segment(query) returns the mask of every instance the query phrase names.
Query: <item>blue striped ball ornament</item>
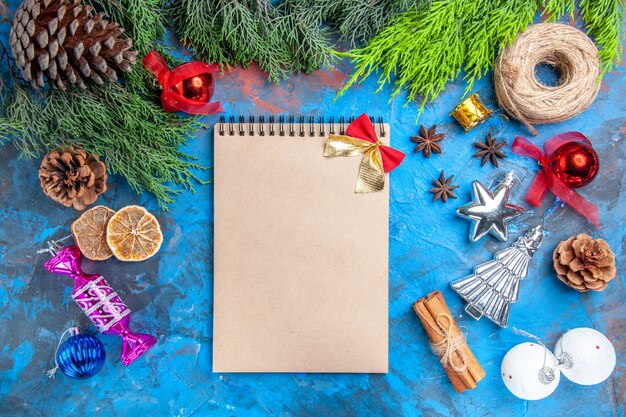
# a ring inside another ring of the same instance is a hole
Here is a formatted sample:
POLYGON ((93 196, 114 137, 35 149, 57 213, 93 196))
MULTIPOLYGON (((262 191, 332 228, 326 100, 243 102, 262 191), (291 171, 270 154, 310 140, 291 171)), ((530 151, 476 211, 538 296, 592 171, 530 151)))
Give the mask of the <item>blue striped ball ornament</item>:
POLYGON ((103 344, 95 336, 84 334, 77 334, 72 336, 62 344, 57 353, 57 363, 62 372, 68 377, 76 379, 86 379, 91 377, 98 373, 102 368, 104 364, 106 356, 105 350, 103 344))

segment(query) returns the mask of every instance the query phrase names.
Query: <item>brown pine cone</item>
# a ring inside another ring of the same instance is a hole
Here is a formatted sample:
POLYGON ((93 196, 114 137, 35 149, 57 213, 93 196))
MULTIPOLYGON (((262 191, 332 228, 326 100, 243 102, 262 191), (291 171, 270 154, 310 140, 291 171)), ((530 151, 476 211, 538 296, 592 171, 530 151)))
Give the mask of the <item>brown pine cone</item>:
POLYGON ((100 194, 106 191, 107 174, 105 165, 97 155, 92 155, 79 148, 70 147, 61 150, 48 153, 41 162, 39 173, 41 186, 45 193, 54 200, 59 202, 67 207, 73 206, 76 210, 84 210, 86 206, 95 202, 100 194))
POLYGON ((607 242, 601 239, 592 239, 589 235, 581 234, 560 242, 553 254, 554 267, 560 280, 569 286, 583 292, 591 290, 598 291, 603 291, 616 274, 615 257, 607 242))
POLYGON ((85 81, 90 79, 97 84, 103 84, 105 80, 116 81, 118 77, 116 71, 129 72, 136 59, 137 52, 132 50, 132 39, 122 38, 124 30, 116 23, 111 23, 104 19, 104 13, 93 14, 93 6, 80 4, 80 0, 25 0, 16 10, 10 35, 10 46, 17 66, 20 70, 23 78, 35 87, 44 87, 46 78, 50 86, 64 88, 68 85, 75 85, 81 88, 86 88, 85 81))

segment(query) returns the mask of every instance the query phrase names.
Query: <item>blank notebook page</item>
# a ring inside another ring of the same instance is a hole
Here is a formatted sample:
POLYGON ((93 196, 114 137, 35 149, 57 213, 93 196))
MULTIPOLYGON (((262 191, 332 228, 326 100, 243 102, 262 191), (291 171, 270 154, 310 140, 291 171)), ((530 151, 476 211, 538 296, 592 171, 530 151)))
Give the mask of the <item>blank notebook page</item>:
MULTIPOLYGON (((264 136, 249 133, 247 125, 243 132, 215 129, 214 200, 215 212, 213 372, 325 372, 386 373, 388 368, 388 177, 384 191, 360 195, 354 192, 361 156, 325 158, 323 152, 326 139, 320 135, 320 125, 304 126, 305 137, 299 137, 300 125, 296 125, 296 136, 278 136, 279 125, 274 126, 275 135, 269 136, 269 124, 264 124, 264 136), (309 128, 314 128, 314 136, 309 135, 309 128)), ((385 138, 376 124, 376 131, 383 143, 389 143, 389 126, 385 125, 385 138)), ((325 124, 324 131, 328 134, 329 126, 325 124)))

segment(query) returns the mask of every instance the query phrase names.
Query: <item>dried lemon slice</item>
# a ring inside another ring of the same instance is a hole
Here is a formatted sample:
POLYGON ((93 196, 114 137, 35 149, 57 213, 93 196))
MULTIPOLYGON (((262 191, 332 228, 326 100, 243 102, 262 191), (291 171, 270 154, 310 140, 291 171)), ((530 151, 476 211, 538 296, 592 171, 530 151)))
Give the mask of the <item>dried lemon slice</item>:
POLYGON ((84 256, 89 259, 94 260, 105 260, 109 258, 113 255, 107 243, 106 236, 107 225, 110 219, 116 212, 104 206, 96 206, 84 212, 71 226, 71 230, 77 245, 84 256))
POLYGON ((109 221, 107 228, 106 240, 114 256, 118 259, 124 261, 141 261, 152 257, 159 249, 163 241, 163 236, 158 222, 156 218, 144 208, 140 206, 132 205, 123 208, 113 215, 109 221))

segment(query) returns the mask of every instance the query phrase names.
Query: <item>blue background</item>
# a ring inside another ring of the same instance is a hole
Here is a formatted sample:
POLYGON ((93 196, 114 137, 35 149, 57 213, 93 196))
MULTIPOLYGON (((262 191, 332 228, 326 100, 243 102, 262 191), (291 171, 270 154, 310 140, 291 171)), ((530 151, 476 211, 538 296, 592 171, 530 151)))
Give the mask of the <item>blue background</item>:
MULTIPOLYGON (((363 113, 384 117, 392 126, 392 145, 408 154, 402 165, 391 174, 389 281, 389 373, 385 375, 255 374, 215 374, 211 372, 212 331, 213 191, 211 184, 180 196, 168 212, 160 211, 152 195, 136 196, 122 178, 109 177, 109 190, 96 202, 117 209, 130 204, 142 204, 157 215, 165 235, 164 245, 154 258, 137 264, 114 261, 83 263, 85 271, 103 273, 133 311, 132 328, 157 335, 159 343, 128 369, 119 362, 120 340, 114 336, 99 336, 108 351, 104 369, 92 379, 77 382, 61 375, 49 380, 44 372, 53 366, 53 355, 59 337, 66 328, 77 325, 87 332, 97 332, 71 299, 71 279, 47 273, 41 266, 48 256, 35 254, 47 239, 65 236, 78 213, 55 203, 42 193, 37 176, 39 160, 23 160, 12 146, 0 147, 0 212, 2 223, 0 234, 0 415, 23 416, 97 415, 102 416, 396 416, 494 416, 623 415, 626 383, 623 377, 626 351, 623 271, 625 206, 623 181, 626 128, 626 80, 623 63, 604 78, 598 98, 587 112, 567 122, 538 127, 539 136, 531 139, 537 145, 559 132, 578 130, 589 136, 602 160, 598 178, 579 192, 599 207, 603 228, 597 229, 578 214, 548 196, 542 208, 529 208, 523 197, 538 168, 535 161, 511 154, 509 148, 515 135, 529 135, 520 124, 495 118, 466 135, 448 114, 464 95, 465 83, 458 79, 421 115, 420 124, 437 124, 446 137, 441 143, 444 152, 429 159, 412 152, 414 145, 408 137, 417 134, 415 102, 405 106, 402 96, 388 103, 389 87, 376 94, 374 78, 332 101, 352 67, 340 61, 335 69, 294 76, 278 85, 269 84, 256 68, 231 70, 217 80, 215 98, 223 102, 227 115, 276 114, 347 116, 363 113), (514 333, 514 327, 532 333, 551 347, 562 332, 575 327, 593 327, 607 335, 617 349, 618 366, 609 380, 593 387, 578 386, 564 379, 551 397, 537 402, 521 401, 507 391, 500 378, 500 361, 508 349, 528 339, 514 333), (471 273, 472 267, 491 258, 493 253, 508 245, 528 227, 544 222, 548 235, 532 262, 528 278, 522 282, 519 301, 513 305, 508 329, 500 329, 484 318, 479 323, 463 314, 461 299, 447 288, 449 282, 471 273), (460 326, 467 327, 469 345, 488 374, 475 390, 456 395, 435 356, 429 350, 426 336, 410 306, 416 299, 440 288, 460 326), (529 209, 510 229, 512 236, 508 244, 487 238, 471 245, 468 239, 469 223, 455 215, 455 209, 470 200, 471 181, 479 180, 485 184, 513 168, 521 181, 512 190, 512 201, 529 209), (558 242, 580 232, 607 239, 618 259, 618 275, 605 292, 580 294, 556 280, 550 257, 558 242), (507 142, 508 157, 497 170, 473 157, 473 141, 480 140, 490 131, 507 142), (455 177, 459 199, 433 203, 428 190, 441 169, 455 177)), ((210 116, 186 149, 207 165, 212 165, 212 129, 219 116, 210 116)), ((474 88, 493 109, 495 105, 490 73, 474 88)))

